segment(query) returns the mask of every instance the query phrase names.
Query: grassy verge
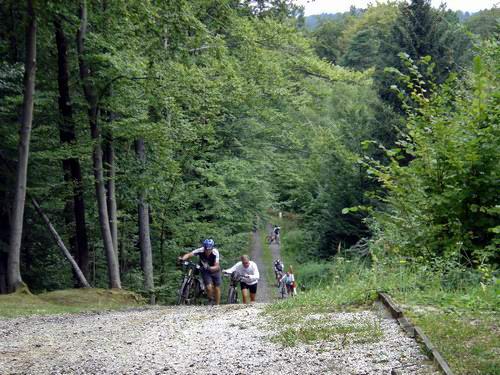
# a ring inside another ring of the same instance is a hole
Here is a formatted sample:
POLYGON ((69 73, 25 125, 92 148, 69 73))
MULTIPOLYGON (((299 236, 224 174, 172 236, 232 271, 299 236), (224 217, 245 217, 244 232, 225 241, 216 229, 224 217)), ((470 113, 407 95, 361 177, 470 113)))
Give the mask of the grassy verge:
MULTIPOLYGON (((312 242, 308 234, 300 230, 294 222, 282 224, 282 256, 287 264, 293 264, 298 285, 304 285, 298 297, 268 306, 267 312, 277 323, 283 323, 284 316, 292 320, 305 319, 312 314, 327 314, 334 311, 367 308, 377 297, 377 290, 387 291, 405 311, 414 324, 421 326, 448 362, 455 373, 459 375, 487 374, 492 375, 500 374, 500 330, 498 324, 500 320, 500 284, 495 279, 485 282, 473 271, 461 268, 453 269, 449 267, 441 269, 427 265, 408 264, 404 259, 384 259, 374 263, 367 260, 351 259, 338 256, 328 262, 310 261, 304 254, 312 242)), ((296 327, 291 330, 280 330, 277 340, 284 344, 325 339, 321 334, 311 336, 308 327, 303 331, 296 327)))
POLYGON ((288 323, 279 335, 275 336, 273 340, 285 346, 292 347, 300 343, 310 344, 319 341, 336 341, 343 347, 352 343, 366 343, 377 342, 382 336, 382 331, 380 327, 380 323, 376 321, 361 323, 354 321, 338 323, 333 321, 327 315, 317 319, 307 319, 298 324, 288 323))
POLYGON ((21 316, 38 315, 44 315, 93 311, 113 310, 131 307, 137 307, 145 304, 143 298, 134 293, 123 290, 114 290, 96 289, 93 288, 89 289, 73 289, 56 291, 37 295, 24 291, 7 295, 0 295, 0 317, 9 318, 21 316))
POLYGON ((473 312, 469 311, 457 312, 423 312, 418 309, 419 306, 415 306, 408 311, 411 321, 422 328, 426 332, 438 349, 447 360, 450 366, 457 374, 472 375, 487 374, 491 375, 500 374, 500 362, 499 358, 500 342, 500 333, 498 328, 499 314, 487 312, 473 312))

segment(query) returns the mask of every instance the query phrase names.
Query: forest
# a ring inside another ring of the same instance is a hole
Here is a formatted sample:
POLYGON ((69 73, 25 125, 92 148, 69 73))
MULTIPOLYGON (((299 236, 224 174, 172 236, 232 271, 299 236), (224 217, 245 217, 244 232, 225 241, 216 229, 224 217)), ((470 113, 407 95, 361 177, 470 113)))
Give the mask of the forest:
POLYGON ((138 1, 82 0, 78 1, 4 0, 0 8, 0 292, 5 293, 28 287, 32 293, 83 286, 125 288, 166 304, 174 297, 178 274, 174 263, 179 254, 198 246, 202 238, 214 238, 227 265, 248 247, 248 236, 256 222, 272 221, 273 212, 282 211, 300 227, 288 237, 291 249, 300 249, 300 262, 327 262, 342 252, 375 261, 395 259, 445 270, 467 270, 482 284, 494 283, 499 257, 499 195, 500 153, 498 71, 498 7, 472 14, 431 7, 429 0, 383 3, 320 19, 309 27, 302 8, 289 1, 210 0, 138 1))

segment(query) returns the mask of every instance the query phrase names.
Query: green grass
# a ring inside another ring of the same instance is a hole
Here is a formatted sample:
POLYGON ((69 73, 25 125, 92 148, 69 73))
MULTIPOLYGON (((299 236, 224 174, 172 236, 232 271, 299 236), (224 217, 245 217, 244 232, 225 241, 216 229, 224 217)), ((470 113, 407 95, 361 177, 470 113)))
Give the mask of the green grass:
POLYGON ((277 332, 272 340, 286 346, 294 346, 299 343, 312 343, 318 341, 339 341, 343 346, 352 343, 377 342, 382 336, 379 322, 367 323, 360 323, 355 321, 339 324, 333 324, 329 314, 340 311, 357 311, 360 307, 366 309, 368 295, 364 295, 359 299, 353 298, 354 294, 347 291, 342 298, 338 293, 332 293, 328 290, 315 289, 305 293, 300 294, 296 297, 287 299, 267 306, 265 312, 271 318, 277 332), (355 300, 359 303, 350 303, 355 300))
POLYGON ((16 293, 5 295, 0 295, 0 317, 7 318, 11 318, 20 316, 39 315, 46 315, 66 313, 74 313, 90 311, 114 310, 124 308, 141 306, 145 304, 143 298, 132 292, 121 290, 110 290, 90 288, 88 289, 69 289, 34 295, 25 290, 16 293))
POLYGON ((406 312, 412 322, 421 327, 448 362, 456 374, 472 375, 487 374, 491 375, 500 374, 500 334, 498 325, 500 314, 491 312, 423 312, 416 307, 406 312))
POLYGON ((359 324, 355 322, 340 324, 332 324, 331 320, 326 318, 309 320, 302 324, 298 325, 287 325, 279 334, 274 337, 272 341, 279 343, 287 347, 292 347, 300 343, 310 344, 319 341, 332 341, 337 340, 342 347, 354 343, 369 343, 378 341, 382 336, 382 331, 378 322, 367 323, 359 324))

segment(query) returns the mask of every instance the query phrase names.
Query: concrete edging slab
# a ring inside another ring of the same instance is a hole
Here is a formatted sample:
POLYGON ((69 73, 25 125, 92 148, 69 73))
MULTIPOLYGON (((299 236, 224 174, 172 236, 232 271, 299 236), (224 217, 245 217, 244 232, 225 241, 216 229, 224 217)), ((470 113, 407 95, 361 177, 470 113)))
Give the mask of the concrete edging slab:
POLYGON ((428 355, 432 358, 438 369, 446 375, 454 375, 454 374, 443 357, 437 350, 428 337, 421 328, 412 324, 404 315, 403 311, 386 292, 378 292, 378 297, 391 314, 393 318, 397 320, 402 329, 411 337, 422 343, 426 350, 428 355))

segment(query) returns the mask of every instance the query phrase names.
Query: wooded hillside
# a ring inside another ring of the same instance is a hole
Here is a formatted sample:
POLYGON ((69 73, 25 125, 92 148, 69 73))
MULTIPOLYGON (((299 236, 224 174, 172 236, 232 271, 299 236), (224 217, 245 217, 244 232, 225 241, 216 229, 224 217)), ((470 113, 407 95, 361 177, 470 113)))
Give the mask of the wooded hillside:
POLYGON ((312 32, 305 28, 301 9, 288 0, 262 1, 217 0, 137 1, 82 0, 78 1, 4 0, 0 6, 0 292, 15 291, 24 283, 34 292, 82 286, 125 288, 142 293, 152 301, 170 302, 177 286, 176 256, 198 246, 202 238, 214 238, 227 265, 247 249, 251 228, 269 217, 269 208, 290 213, 301 222, 294 240, 306 259, 327 259, 355 245, 353 252, 373 258, 398 257, 424 263, 442 262, 476 270, 483 283, 491 281, 498 265, 500 152, 498 76, 498 7, 466 17, 462 13, 432 8, 428 0, 375 5, 321 21, 312 32))

